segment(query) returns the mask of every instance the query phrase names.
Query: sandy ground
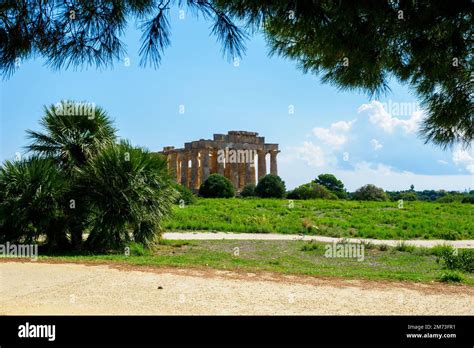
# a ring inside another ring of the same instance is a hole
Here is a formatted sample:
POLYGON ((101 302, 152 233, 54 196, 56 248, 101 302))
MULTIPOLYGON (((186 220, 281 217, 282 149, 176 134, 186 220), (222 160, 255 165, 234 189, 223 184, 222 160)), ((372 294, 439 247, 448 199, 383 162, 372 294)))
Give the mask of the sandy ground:
POLYGON ((425 284, 373 281, 326 279, 265 273, 239 273, 206 269, 200 270, 152 268, 134 268, 130 266, 95 266, 76 264, 53 264, 34 262, 0 262, 0 314, 144 314, 167 315, 254 315, 297 314, 304 315, 369 315, 373 314, 454 315, 474 315, 474 287, 439 284, 425 284))
MULTIPOLYGON (((342 240, 341 238, 328 237, 324 236, 318 236, 264 233, 242 233, 220 232, 168 232, 163 234, 163 238, 173 240, 219 240, 223 239, 236 240, 313 240, 330 243, 336 242, 342 240)), ((413 245, 419 247, 432 247, 438 245, 448 244, 458 248, 474 248, 474 240, 459 240, 455 241, 441 240, 405 240, 404 243, 408 245, 413 245)), ((403 241, 397 240, 358 239, 352 238, 346 238, 345 240, 351 243, 370 242, 375 245, 385 244, 391 246, 395 246, 403 241)))

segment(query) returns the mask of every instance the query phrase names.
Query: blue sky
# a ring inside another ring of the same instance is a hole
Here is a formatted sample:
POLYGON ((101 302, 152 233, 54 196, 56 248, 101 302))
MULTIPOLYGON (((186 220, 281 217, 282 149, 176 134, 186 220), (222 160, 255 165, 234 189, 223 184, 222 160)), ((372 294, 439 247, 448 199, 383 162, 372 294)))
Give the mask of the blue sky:
POLYGON ((123 40, 127 45, 128 67, 121 61, 115 63, 113 68, 100 71, 93 67, 81 70, 52 71, 40 58, 22 62, 20 69, 9 79, 2 81, 0 101, 0 160, 11 159, 26 146, 25 129, 37 129, 43 106, 67 99, 93 102, 105 108, 115 121, 121 137, 128 138, 135 144, 157 151, 168 145, 179 147, 188 141, 212 137, 212 133, 225 133, 230 130, 242 130, 255 131, 266 137, 267 142, 280 144, 279 173, 290 188, 309 181, 322 173, 334 173, 344 181, 350 191, 368 183, 373 183, 387 189, 408 189, 411 183, 418 189, 442 189, 455 190, 474 189, 474 154, 472 150, 456 148, 444 152, 433 145, 426 145, 417 135, 417 127, 423 116, 423 111, 416 111, 417 100, 406 87, 391 82, 392 91, 379 99, 371 99, 361 92, 339 92, 336 87, 321 83, 318 76, 303 74, 293 61, 268 56, 269 50, 262 35, 255 35, 247 42, 247 54, 237 65, 222 58, 220 46, 210 34, 209 23, 189 15, 179 20, 178 9, 171 10, 172 46, 166 50, 160 69, 140 68, 138 55, 140 34, 132 23, 123 40), (179 113, 180 104, 184 106, 184 114, 179 113), (407 106, 403 112, 395 109, 407 106))

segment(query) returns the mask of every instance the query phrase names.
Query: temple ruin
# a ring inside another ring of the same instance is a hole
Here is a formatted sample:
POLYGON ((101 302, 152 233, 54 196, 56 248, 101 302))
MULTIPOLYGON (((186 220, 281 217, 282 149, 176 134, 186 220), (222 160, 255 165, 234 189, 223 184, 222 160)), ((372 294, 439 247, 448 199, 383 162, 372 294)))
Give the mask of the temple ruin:
POLYGON ((240 192, 243 187, 248 184, 256 184, 257 179, 267 174, 267 156, 270 160, 269 170, 271 174, 278 174, 277 164, 278 144, 267 144, 264 137, 259 137, 257 132, 237 131, 229 131, 228 134, 213 134, 213 140, 202 139, 185 143, 184 148, 177 149, 172 146, 164 147, 160 153, 166 156, 169 170, 177 182, 187 187, 192 191, 197 192, 201 184, 207 179, 210 174, 217 173, 225 176, 232 182, 237 192, 240 192))

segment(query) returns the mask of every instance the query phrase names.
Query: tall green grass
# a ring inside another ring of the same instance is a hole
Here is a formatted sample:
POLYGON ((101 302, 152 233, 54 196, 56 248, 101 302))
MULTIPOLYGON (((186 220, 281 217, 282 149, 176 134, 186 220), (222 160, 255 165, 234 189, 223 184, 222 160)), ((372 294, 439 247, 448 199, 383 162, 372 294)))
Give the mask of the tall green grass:
POLYGON ((398 208, 398 202, 370 202, 322 200, 289 201, 284 199, 199 199, 196 203, 182 208, 176 207, 172 217, 165 222, 164 226, 168 231, 179 230, 219 231, 293 234, 299 233, 323 235, 337 237, 356 237, 386 239, 474 239, 474 210, 471 205, 458 203, 446 204, 427 202, 405 202, 403 210, 398 208))

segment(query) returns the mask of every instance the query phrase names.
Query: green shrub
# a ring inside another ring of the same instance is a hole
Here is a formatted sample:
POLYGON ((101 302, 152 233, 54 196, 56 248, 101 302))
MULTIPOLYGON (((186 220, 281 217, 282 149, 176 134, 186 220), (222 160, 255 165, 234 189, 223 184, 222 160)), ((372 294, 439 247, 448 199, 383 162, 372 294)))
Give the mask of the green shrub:
POLYGON ((268 174, 268 175, 261 177, 255 189, 255 192, 258 197, 265 198, 282 198, 285 193, 285 184, 283 180, 279 176, 268 174))
POLYGON ((129 246, 130 250, 130 256, 145 256, 150 255, 150 251, 147 247, 140 243, 131 242, 129 246))
POLYGON ((464 197, 460 194, 455 194, 451 193, 437 199, 436 202, 441 203, 448 203, 461 202, 463 198, 464 197))
POLYGON ((240 194, 241 197, 252 197, 256 196, 255 190, 256 186, 253 184, 248 184, 244 186, 240 194))
POLYGON ((308 183, 300 186, 292 190, 287 193, 287 199, 299 199, 303 200, 310 199, 315 199, 319 198, 324 199, 335 199, 339 198, 325 187, 319 184, 312 183, 308 183))
POLYGON ((234 187, 230 180, 223 176, 219 174, 211 174, 201 185, 199 189, 199 195, 206 198, 227 198, 234 197, 235 193, 234 187))
POLYGON ((389 248, 390 247, 386 244, 380 244, 379 246, 378 244, 378 249, 381 251, 387 251, 389 248))
POLYGON ((452 282, 454 283, 461 282, 463 279, 464 278, 462 274, 456 271, 443 271, 438 279, 442 282, 452 282))
POLYGON ((196 196, 186 187, 180 184, 175 184, 174 187, 177 192, 178 192, 178 196, 175 202, 176 204, 180 204, 182 200, 184 204, 188 205, 192 204, 196 202, 196 196))
POLYGON ((444 245, 437 245, 431 248, 429 248, 430 254, 440 257, 445 253, 454 253, 455 251, 455 249, 450 245, 442 244, 444 245))
POLYGON ((304 244, 301 248, 300 250, 303 251, 322 251, 323 249, 323 248, 322 244, 314 243, 312 242, 314 241, 309 241, 309 242, 304 244))
POLYGON ((397 244, 394 249, 398 251, 405 252, 413 252, 416 248, 415 246, 407 244, 404 241, 397 244))
POLYGON ((323 186, 338 197, 339 198, 343 199, 347 198, 347 193, 345 189, 344 185, 341 180, 337 179, 333 174, 320 174, 314 181, 315 183, 323 186))
POLYGON ((41 236, 46 236, 46 241, 50 248, 55 247, 64 247, 67 243, 67 231, 65 217, 66 207, 70 207, 70 202, 64 199, 68 187, 66 179, 56 165, 53 160, 35 157, 18 161, 6 161, 0 169, 0 242, 5 241, 16 243, 33 243, 41 236))
POLYGON ((443 266, 447 269, 452 270, 456 270, 473 273, 474 271, 474 251, 472 250, 456 250, 452 248, 441 251, 437 259, 437 262, 442 262, 443 266))
POLYGON ((120 248, 130 241, 130 230, 132 230, 133 241, 147 245, 158 238, 162 220, 170 214, 178 193, 173 187, 172 181, 168 174, 166 159, 162 156, 158 156, 143 149, 134 147, 124 140, 119 143, 106 146, 85 166, 79 170, 79 176, 78 186, 89 206, 91 226, 87 244, 91 249, 101 250, 107 248, 120 248))
POLYGON ((376 185, 369 184, 360 188, 353 193, 352 197, 354 200, 367 201, 387 201, 388 197, 384 190, 375 186, 376 185))
POLYGON ((415 201, 419 198, 417 198, 417 194, 414 192, 402 192, 397 196, 397 200, 410 201, 415 201))
POLYGON ((461 201, 461 203, 467 203, 474 204, 474 195, 467 195, 469 196, 465 196, 461 201))

